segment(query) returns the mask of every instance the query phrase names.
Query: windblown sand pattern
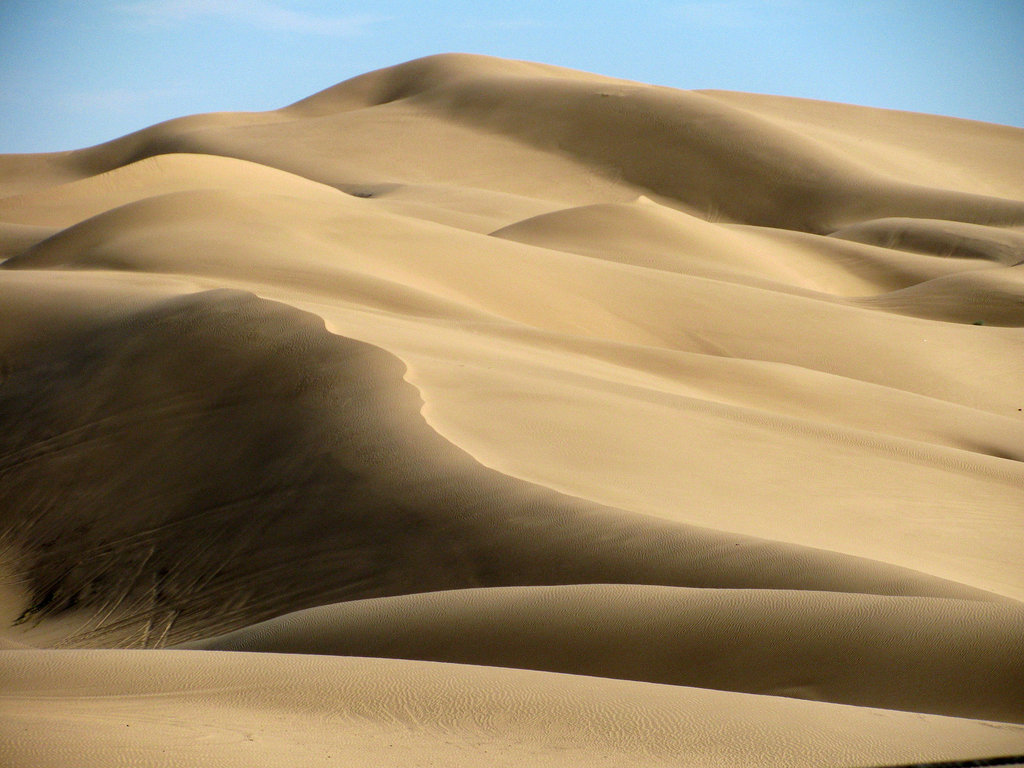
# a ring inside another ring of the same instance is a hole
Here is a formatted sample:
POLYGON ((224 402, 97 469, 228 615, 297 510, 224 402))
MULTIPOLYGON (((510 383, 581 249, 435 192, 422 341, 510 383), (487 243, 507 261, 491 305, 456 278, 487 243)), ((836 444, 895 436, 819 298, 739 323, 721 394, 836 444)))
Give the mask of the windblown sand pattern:
POLYGON ((449 54, 366 74, 275 112, 187 116, 78 152, 0 157, 0 749, 11 766, 487 765, 866 766, 1024 754, 1024 130, 953 119, 749 94, 676 91, 530 63, 449 54))

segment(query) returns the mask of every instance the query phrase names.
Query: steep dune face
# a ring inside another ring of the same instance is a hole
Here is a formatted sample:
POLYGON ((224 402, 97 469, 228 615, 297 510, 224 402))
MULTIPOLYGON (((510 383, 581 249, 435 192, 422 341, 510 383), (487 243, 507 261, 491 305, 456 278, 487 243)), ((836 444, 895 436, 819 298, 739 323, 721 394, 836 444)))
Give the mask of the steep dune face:
MULTIPOLYGON (((366 74, 275 112, 187 116, 78 152, 0 158, 0 643, 19 671, 2 706, 24 712, 35 676, 71 739, 109 750, 114 731, 91 728, 150 706, 146 743, 187 755, 174 726, 195 706, 228 729, 256 717, 269 763, 286 765, 292 746, 274 713, 287 710, 290 729, 358 761, 397 735, 392 726, 414 710, 402 748, 473 763, 482 744, 556 764, 644 758, 653 763, 808 765, 969 757, 1024 749, 1021 706, 1024 510, 1024 283, 1024 131, 942 118, 746 94, 675 91, 536 64, 449 54, 366 74), (203 691, 232 681, 236 662, 217 652, 40 651, 25 646, 160 648, 185 642, 190 649, 245 650, 258 682, 212 698, 203 691), (331 674, 352 675, 350 710, 317 708, 331 674), (670 731, 669 708, 696 733, 724 732, 699 747, 670 731), (323 722, 341 723, 365 742, 326 739, 323 722), (405 659, 273 659, 265 652, 405 659), (566 726, 634 735, 580 741, 566 726), (480 724, 467 700, 508 725, 480 724), (566 683, 583 698, 569 706, 555 692, 566 683), (511 686, 507 699, 482 701, 493 687, 511 686), (151 669, 154 689, 134 677, 151 669)), ((18 730, 19 766, 54 753, 18 730)), ((239 756, 190 744, 189 760, 229 766, 239 756)))
POLYGON ((3 525, 29 583, 29 597, 20 624, 76 611, 92 614, 64 643, 155 645, 241 625, 301 607, 350 598, 477 586, 610 582, 805 589, 986 598, 986 594, 879 563, 624 516, 488 470, 433 432, 418 414, 420 402, 397 359, 373 347, 326 333, 319 318, 242 293, 200 292, 80 330, 25 361, 3 384, 3 525))

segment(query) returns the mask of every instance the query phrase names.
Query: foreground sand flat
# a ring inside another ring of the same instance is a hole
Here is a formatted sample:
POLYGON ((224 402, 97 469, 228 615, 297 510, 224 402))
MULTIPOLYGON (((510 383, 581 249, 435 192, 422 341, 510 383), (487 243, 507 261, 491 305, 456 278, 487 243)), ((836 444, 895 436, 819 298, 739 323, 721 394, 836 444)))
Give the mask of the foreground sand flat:
POLYGON ((207 653, 168 651, 4 651, 7 717, 2 728, 17 765, 58 766, 83 757, 96 766, 125 761, 133 765, 331 765, 336 763, 386 765, 626 765, 858 765, 972 754, 1005 753, 1019 747, 1024 727, 682 687, 514 670, 399 660, 269 654, 207 653))
POLYGON ((134 765, 478 764, 867 765, 1024 753, 1024 333, 1024 130, 958 120, 750 94, 675 91, 536 64, 449 54, 372 72, 275 112, 189 116, 78 152, 0 157, 0 648, 3 746, 20 766, 126 759, 134 765))

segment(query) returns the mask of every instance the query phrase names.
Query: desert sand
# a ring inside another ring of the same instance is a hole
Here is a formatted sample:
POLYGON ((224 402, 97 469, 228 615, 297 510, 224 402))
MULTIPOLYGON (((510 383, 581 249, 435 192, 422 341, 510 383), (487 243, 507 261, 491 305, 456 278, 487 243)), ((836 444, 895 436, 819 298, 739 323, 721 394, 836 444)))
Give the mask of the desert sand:
POLYGON ((185 116, 85 150, 0 157, 0 751, 10 766, 488 765, 875 766, 1024 754, 1024 130, 949 118, 753 94, 673 90, 532 63, 445 54, 366 74, 273 112, 185 116))

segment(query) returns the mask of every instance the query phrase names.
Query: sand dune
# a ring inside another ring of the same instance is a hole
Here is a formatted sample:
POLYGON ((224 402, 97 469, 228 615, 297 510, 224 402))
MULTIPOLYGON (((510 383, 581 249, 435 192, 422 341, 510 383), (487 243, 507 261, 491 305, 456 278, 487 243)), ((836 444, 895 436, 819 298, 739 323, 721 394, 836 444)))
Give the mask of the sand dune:
POLYGON ((347 602, 294 613, 190 646, 210 649, 403 658, 534 669, 829 701, 997 720, 1024 722, 1024 668, 1019 657, 1019 641, 1024 622, 1024 611, 1018 606, 927 598, 900 598, 801 591, 714 589, 613 585, 558 586, 461 590, 347 602))
POLYGON ((868 221, 830 233, 835 237, 866 243, 882 245, 888 249, 904 250, 949 258, 984 259, 1007 266, 1017 266, 1024 258, 1024 231, 996 228, 946 221, 901 219, 897 218, 868 221))
POLYGON ((110 171, 57 187, 0 199, 0 214, 4 219, 30 225, 66 227, 90 217, 135 201, 186 190, 232 190, 254 188, 265 194, 279 194, 333 202, 338 195, 335 190, 290 174, 249 162, 206 155, 172 154, 150 157, 110 171))
POLYGON ((966 121, 751 94, 678 91, 524 62, 448 54, 366 74, 275 112, 183 117, 95 147, 50 155, 0 156, 0 699, 14 765, 66 764, 69 754, 130 755, 134 764, 400 764, 868 765, 1024 753, 1024 568, 1024 388, 1024 131, 966 121))
POLYGON ((149 645, 232 627, 301 607, 343 599, 459 587, 608 582, 820 590, 992 599, 996 596, 889 564, 711 530, 647 520, 575 499, 488 469, 437 435, 419 416, 420 398, 402 379, 402 363, 377 348, 328 334, 316 317, 239 292, 199 292, 83 328, 70 338, 49 340, 49 354, 24 364, 5 381, 3 411, 11 415, 1 444, 4 509, 18 510, 20 566, 32 575, 29 615, 49 616, 90 604, 97 615, 68 640, 75 643, 122 642, 149 645), (74 497, 58 493, 62 487, 75 487, 74 497))

